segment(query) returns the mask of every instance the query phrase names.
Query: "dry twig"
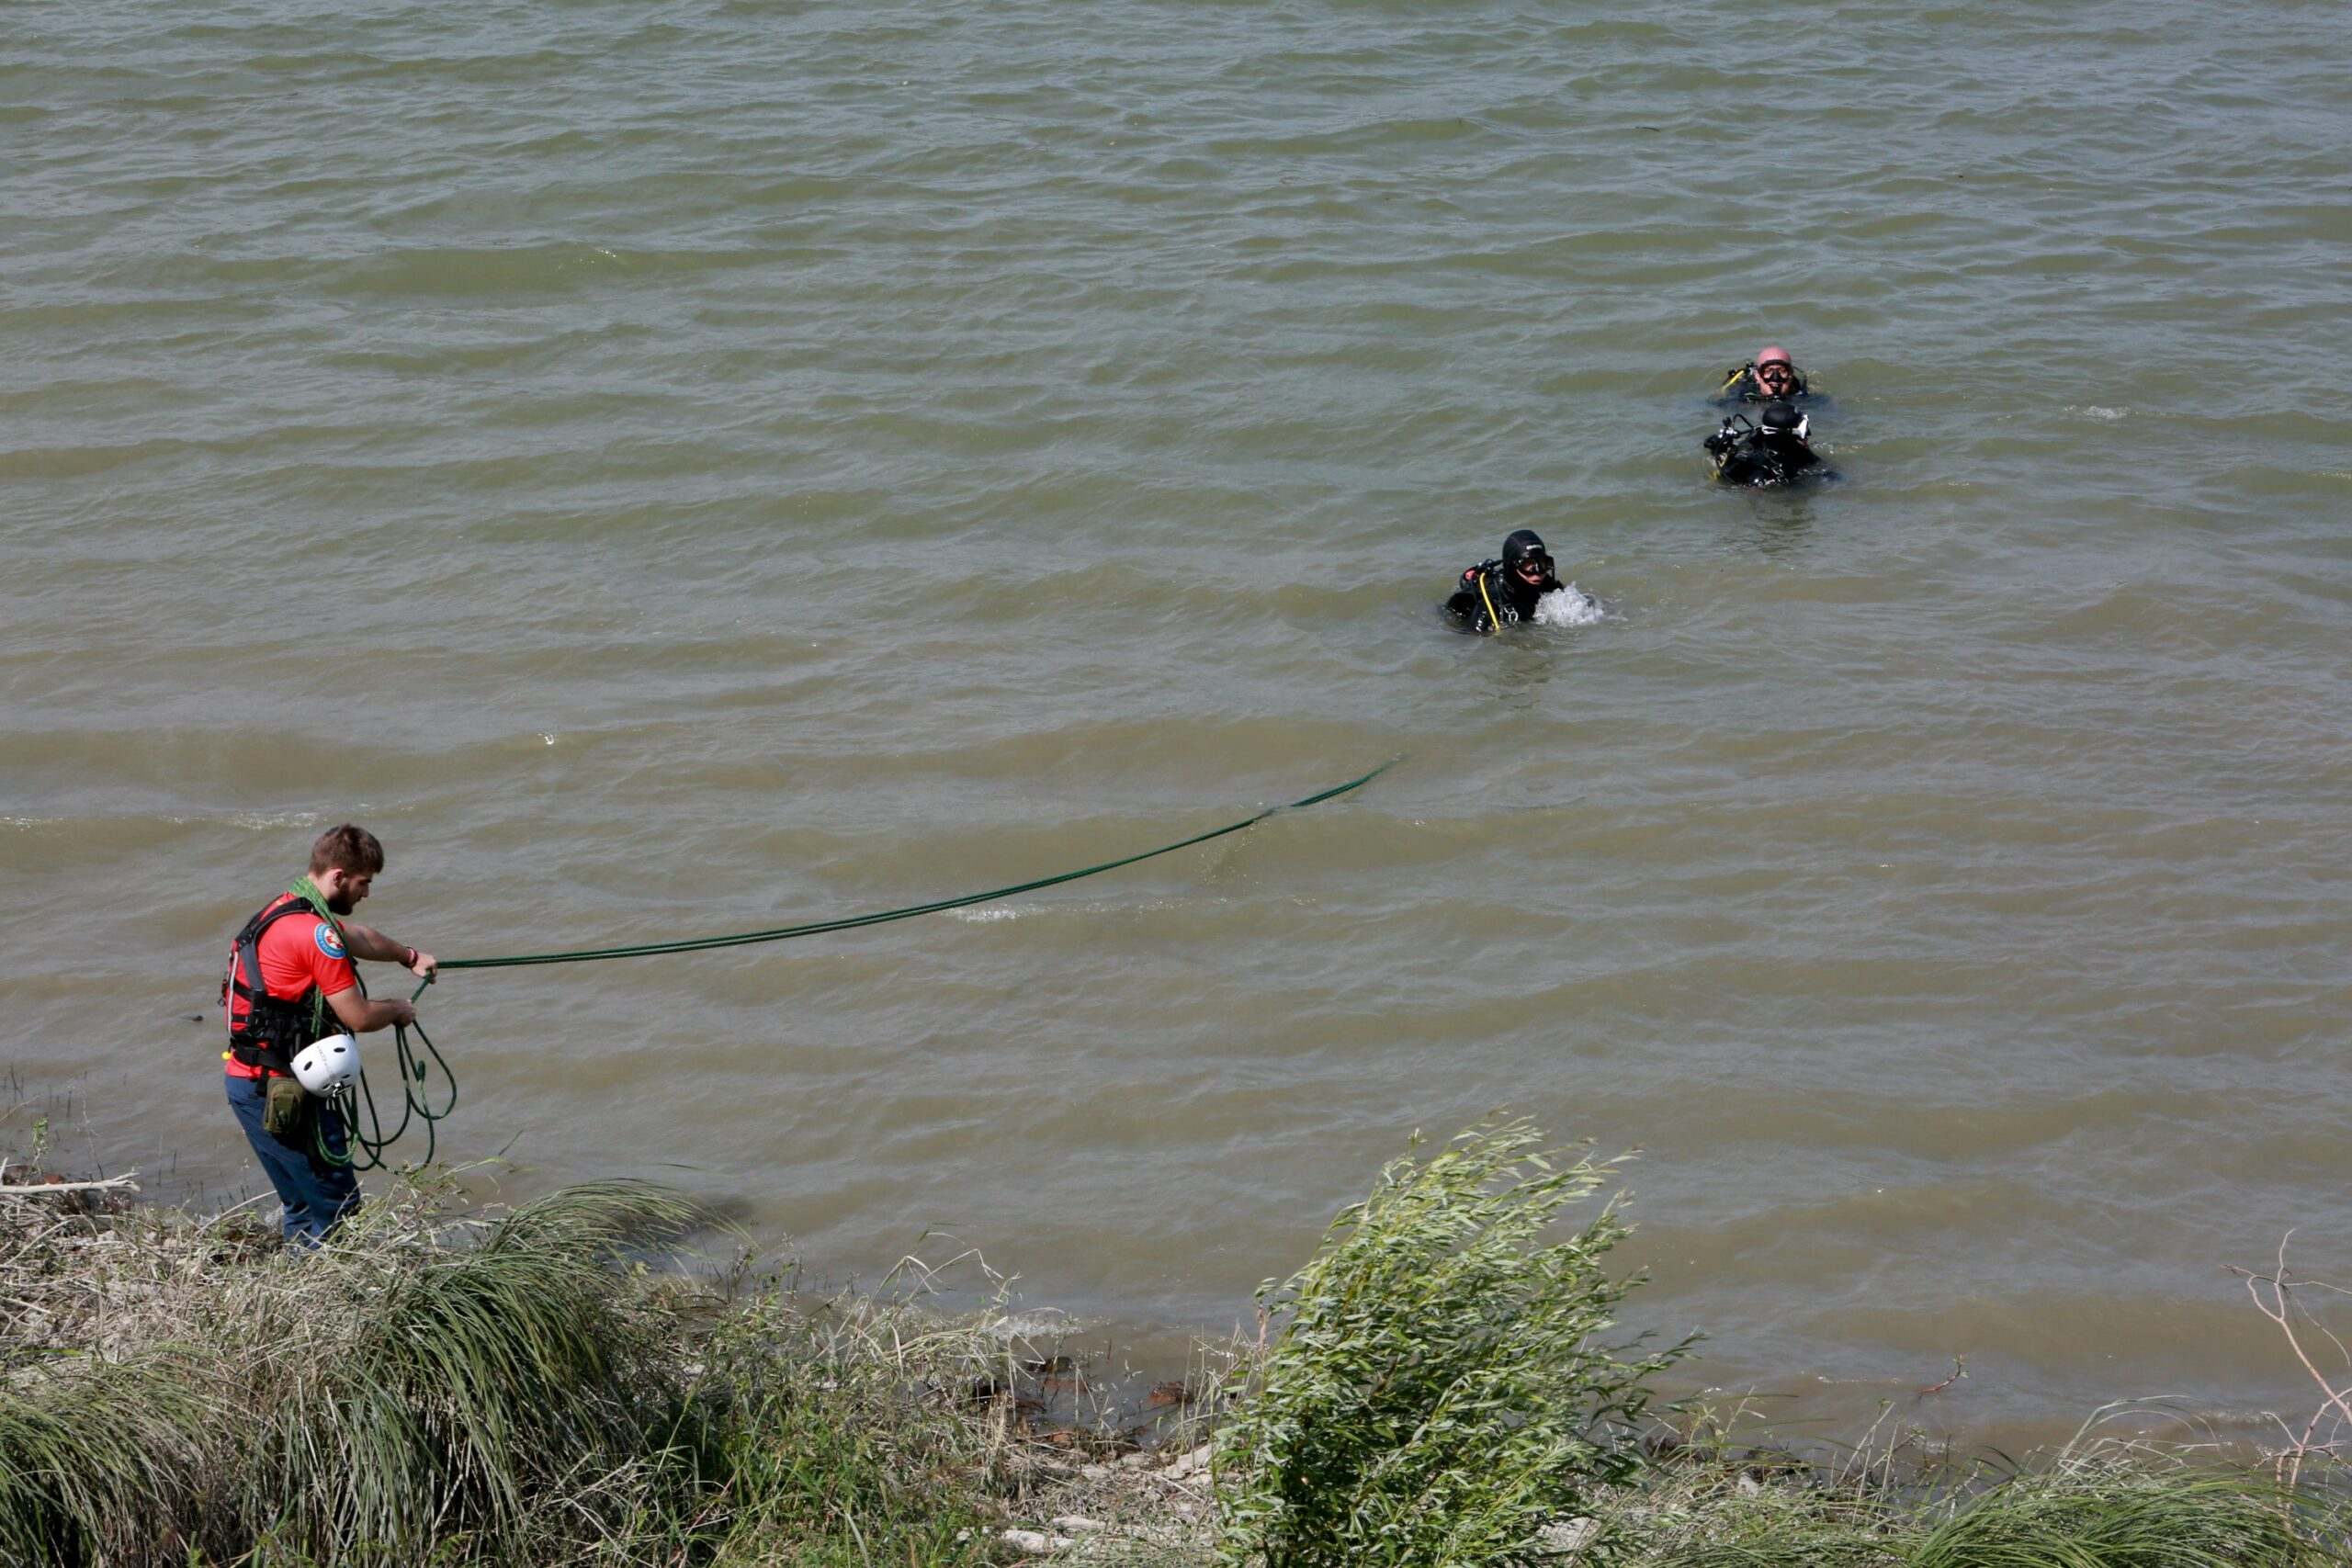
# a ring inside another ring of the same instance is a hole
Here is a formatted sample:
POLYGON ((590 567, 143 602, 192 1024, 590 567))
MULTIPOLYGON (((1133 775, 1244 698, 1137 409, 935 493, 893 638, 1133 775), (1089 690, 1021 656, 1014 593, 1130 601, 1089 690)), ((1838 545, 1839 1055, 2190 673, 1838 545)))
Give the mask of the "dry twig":
MULTIPOLYGON (((2305 1459, 2314 1453, 2334 1455, 2336 1438, 2317 1444, 2312 1440, 2331 1411, 2336 1414, 2339 1427, 2352 1421, 2352 1386, 2338 1390, 2316 1366, 2299 1337, 2292 1319, 2297 1309, 2285 1255, 2291 1229, 2280 1238, 2276 1272, 2268 1277, 2225 1264, 2225 1270, 2242 1279, 2257 1310, 2278 1327, 2295 1358, 2322 1390, 2323 1400, 2291 1447, 2278 1457, 2278 1472, 2282 1486, 2292 1491, 2305 1459)), ((2307 1281, 2319 1288, 2344 1293, 2335 1287, 2307 1281)))

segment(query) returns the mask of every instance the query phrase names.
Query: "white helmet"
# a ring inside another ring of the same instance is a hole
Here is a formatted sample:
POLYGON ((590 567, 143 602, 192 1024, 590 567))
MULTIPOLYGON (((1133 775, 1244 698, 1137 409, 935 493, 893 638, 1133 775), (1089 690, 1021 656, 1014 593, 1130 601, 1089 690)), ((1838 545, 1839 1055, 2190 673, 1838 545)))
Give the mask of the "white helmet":
POLYGON ((322 1097, 356 1085, 362 1074, 357 1040, 349 1033, 338 1033, 320 1039, 299 1053, 292 1061, 293 1073, 307 1091, 322 1097))

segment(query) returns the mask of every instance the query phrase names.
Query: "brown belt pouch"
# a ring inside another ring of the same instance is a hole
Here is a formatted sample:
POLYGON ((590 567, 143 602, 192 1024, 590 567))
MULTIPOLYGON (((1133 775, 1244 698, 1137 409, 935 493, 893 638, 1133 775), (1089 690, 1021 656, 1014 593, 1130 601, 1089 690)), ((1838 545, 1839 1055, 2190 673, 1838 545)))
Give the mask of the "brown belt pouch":
POLYGON ((267 1078, 263 1122, 264 1131, 285 1144, 299 1143, 306 1123, 308 1093, 298 1080, 292 1077, 272 1077, 267 1078))

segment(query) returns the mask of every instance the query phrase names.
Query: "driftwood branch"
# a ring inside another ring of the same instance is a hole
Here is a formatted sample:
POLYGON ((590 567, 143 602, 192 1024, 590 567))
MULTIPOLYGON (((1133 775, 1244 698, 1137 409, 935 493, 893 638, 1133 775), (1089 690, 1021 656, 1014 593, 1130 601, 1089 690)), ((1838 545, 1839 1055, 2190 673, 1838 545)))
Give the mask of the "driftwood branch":
MULTIPOLYGON (((2242 1280, 2256 1309, 2278 1326, 2293 1354, 2322 1392, 2323 1400, 2291 1449, 2278 1456, 2278 1472, 2282 1483, 2290 1490, 2297 1484, 2305 1458, 2313 1453, 2334 1456, 2338 1439, 2315 1444, 2312 1439, 2332 1411, 2337 1417, 2336 1432, 2352 1423, 2352 1385, 2338 1389, 2316 1365, 2300 1341, 2293 1320, 2299 1309, 2291 1297, 2293 1289, 2317 1281, 2290 1281, 2286 1257, 2291 1228, 2281 1236, 2275 1275, 2265 1276, 2226 1264, 2225 1270, 2242 1280)), ((2345 1345, 2322 1325, 2317 1325, 2342 1353, 2345 1345)), ((2324 1287, 2345 1294, 2339 1287, 2324 1287)))
POLYGON ((74 1182, 40 1182, 19 1184, 0 1184, 0 1195, 11 1194, 31 1196, 94 1190, 141 1190, 134 1178, 139 1173, 132 1171, 114 1178, 74 1182))

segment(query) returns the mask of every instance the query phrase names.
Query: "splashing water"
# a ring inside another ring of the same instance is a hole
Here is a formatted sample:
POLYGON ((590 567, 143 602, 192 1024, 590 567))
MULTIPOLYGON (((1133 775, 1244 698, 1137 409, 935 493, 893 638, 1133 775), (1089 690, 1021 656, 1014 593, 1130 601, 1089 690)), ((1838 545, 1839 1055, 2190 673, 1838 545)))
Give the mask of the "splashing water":
POLYGON ((1600 602, 1572 582, 1544 594, 1537 602, 1532 618, 1538 624, 1555 626, 1576 626, 1595 624, 1605 617, 1600 602))

